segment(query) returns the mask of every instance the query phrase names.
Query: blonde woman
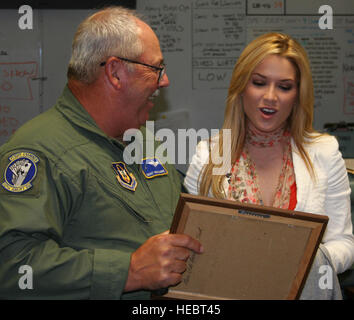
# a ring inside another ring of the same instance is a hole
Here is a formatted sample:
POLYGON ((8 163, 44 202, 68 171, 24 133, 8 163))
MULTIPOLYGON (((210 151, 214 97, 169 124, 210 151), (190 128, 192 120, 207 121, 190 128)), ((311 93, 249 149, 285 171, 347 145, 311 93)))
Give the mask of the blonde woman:
MULTIPOLYGON (((338 148, 338 143, 334 137, 316 132, 312 127, 314 98, 311 72, 307 54, 301 45, 287 35, 279 33, 268 33, 252 41, 245 49, 239 58, 234 68, 228 93, 223 129, 231 129, 231 154, 223 154, 223 132, 209 141, 201 141, 198 145, 185 179, 185 186, 190 193, 234 200, 242 202, 326 215, 330 218, 322 243, 301 298, 341 298, 338 287, 326 293, 318 289, 316 277, 319 273, 318 268, 323 263, 332 265, 334 275, 348 269, 354 263, 354 242, 350 212, 350 187, 344 162, 338 148), (218 165, 213 163, 211 155, 215 153, 231 158, 231 166, 223 175, 215 174, 218 165)), ((334 276, 334 283, 338 284, 338 279, 334 276)))

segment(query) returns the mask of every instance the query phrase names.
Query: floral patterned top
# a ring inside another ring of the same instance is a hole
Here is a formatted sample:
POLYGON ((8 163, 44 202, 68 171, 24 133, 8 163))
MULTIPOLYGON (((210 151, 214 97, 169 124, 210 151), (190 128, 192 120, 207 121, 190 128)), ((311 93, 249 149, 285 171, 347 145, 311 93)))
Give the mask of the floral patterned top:
POLYGON ((282 128, 270 137, 262 136, 249 129, 248 132, 244 149, 240 157, 233 166, 230 173, 226 175, 229 183, 227 199, 234 200, 244 203, 263 205, 263 203, 259 187, 257 170, 247 150, 247 146, 249 143, 259 147, 269 147, 281 141, 281 139, 285 139, 286 143, 286 147, 283 154, 283 164, 276 189, 272 206, 279 208, 293 210, 296 205, 296 184, 291 150, 290 135, 288 131, 282 128))

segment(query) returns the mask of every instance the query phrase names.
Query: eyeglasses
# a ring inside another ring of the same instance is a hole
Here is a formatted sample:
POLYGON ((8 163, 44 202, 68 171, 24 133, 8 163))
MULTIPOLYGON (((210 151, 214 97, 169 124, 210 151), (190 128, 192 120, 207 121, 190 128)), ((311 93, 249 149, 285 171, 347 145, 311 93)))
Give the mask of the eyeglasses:
MULTIPOLYGON (((166 66, 163 62, 161 65, 161 67, 158 67, 144 63, 132 60, 129 59, 116 56, 116 58, 121 59, 119 60, 125 61, 130 63, 142 65, 153 69, 157 71, 159 71, 158 80, 157 78, 157 83, 159 83, 164 75, 165 74, 165 70, 166 66)), ((100 63, 100 66, 104 66, 106 63, 107 62, 104 62, 100 63)))

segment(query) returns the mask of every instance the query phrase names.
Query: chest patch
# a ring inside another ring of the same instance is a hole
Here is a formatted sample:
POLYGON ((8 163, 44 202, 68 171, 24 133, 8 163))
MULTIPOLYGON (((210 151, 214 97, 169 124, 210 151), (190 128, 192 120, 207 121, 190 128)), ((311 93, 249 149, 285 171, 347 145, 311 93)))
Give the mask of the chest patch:
POLYGON ((116 177, 121 186, 131 191, 135 191, 137 186, 137 182, 136 179, 132 173, 129 173, 124 162, 115 162, 111 164, 116 174, 116 177))
POLYGON ((168 173, 166 169, 162 164, 157 158, 145 158, 144 160, 143 158, 141 165, 142 171, 144 175, 147 179, 150 179, 159 176, 167 175, 168 173))

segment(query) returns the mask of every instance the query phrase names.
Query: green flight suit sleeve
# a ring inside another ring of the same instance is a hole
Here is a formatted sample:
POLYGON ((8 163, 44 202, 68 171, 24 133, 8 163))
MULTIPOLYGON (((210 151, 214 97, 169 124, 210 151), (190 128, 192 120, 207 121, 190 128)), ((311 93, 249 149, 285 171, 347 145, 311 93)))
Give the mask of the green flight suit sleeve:
MULTIPOLYGON (((83 200, 84 195, 78 181, 68 175, 38 152, 29 151, 39 158, 36 175, 31 182, 31 186, 28 190, 21 192, 8 191, 4 186, 0 186, 0 299, 120 299, 126 282, 130 260, 130 253, 107 249, 91 249, 73 248, 67 245, 63 240, 66 225, 70 224, 71 215, 83 200), (22 266, 29 266, 33 272, 23 272, 22 266)), ((9 170, 9 156, 17 151, 0 156, 0 169, 2 174, 9 170)), ((0 181, 6 185, 6 177, 0 181)), ((82 175, 82 181, 86 178, 82 175)))

